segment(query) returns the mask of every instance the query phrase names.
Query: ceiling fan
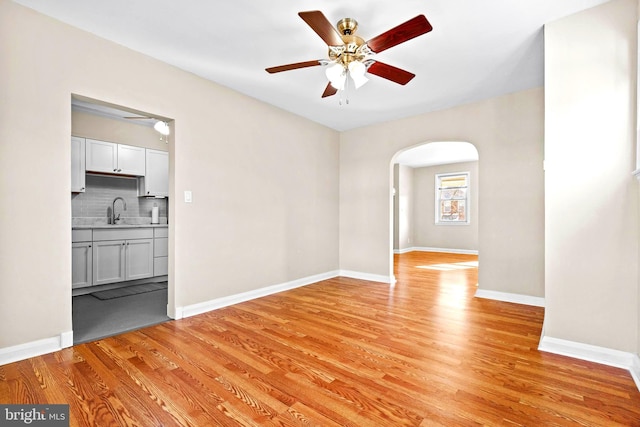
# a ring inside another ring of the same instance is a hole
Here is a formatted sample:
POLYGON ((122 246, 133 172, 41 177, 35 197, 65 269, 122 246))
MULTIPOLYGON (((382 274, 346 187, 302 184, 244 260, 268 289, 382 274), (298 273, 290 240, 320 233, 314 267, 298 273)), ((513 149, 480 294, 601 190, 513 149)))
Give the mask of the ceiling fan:
POLYGON ((154 117, 146 116, 125 116, 124 119, 131 120, 151 120, 155 121, 154 129, 162 135, 167 136, 170 132, 170 128, 167 122, 163 120, 158 119, 154 117))
POLYGON ((416 76, 414 74, 399 68, 383 63, 372 58, 376 54, 426 33, 432 30, 432 26, 423 15, 419 15, 365 42, 361 37, 355 35, 358 25, 357 20, 350 18, 341 19, 334 28, 321 11, 308 11, 297 13, 322 39, 327 45, 329 59, 323 59, 307 61, 266 68, 267 73, 275 73, 302 68, 322 65, 327 67, 325 72, 329 81, 322 95, 323 98, 334 95, 340 90, 344 90, 349 83, 349 76, 356 89, 360 87, 368 81, 365 73, 370 73, 402 85, 406 84, 416 76))

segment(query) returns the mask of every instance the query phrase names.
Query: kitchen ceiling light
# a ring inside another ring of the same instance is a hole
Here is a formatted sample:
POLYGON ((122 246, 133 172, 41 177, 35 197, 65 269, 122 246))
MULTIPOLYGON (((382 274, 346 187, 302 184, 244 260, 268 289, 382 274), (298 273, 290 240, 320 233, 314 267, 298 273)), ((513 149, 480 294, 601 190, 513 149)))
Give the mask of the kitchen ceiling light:
POLYGON ((154 129, 161 134, 166 136, 170 134, 170 129, 167 122, 161 121, 157 121, 154 126, 154 129))

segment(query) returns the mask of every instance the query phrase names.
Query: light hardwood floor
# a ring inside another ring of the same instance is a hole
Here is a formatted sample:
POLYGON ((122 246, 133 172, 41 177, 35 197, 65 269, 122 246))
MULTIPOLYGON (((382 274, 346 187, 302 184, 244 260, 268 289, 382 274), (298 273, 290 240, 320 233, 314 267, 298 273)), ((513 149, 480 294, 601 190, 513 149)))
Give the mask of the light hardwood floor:
POLYGON ((173 321, 0 367, 0 402, 5 403, 70 403, 71 425, 88 426, 136 425, 141 426, 292 426, 296 425, 347 426, 640 426, 640 394, 627 371, 537 351, 544 309, 474 298, 477 269, 472 265, 477 257, 464 255, 410 253, 396 257, 396 286, 343 278, 337 278, 178 321, 173 321))

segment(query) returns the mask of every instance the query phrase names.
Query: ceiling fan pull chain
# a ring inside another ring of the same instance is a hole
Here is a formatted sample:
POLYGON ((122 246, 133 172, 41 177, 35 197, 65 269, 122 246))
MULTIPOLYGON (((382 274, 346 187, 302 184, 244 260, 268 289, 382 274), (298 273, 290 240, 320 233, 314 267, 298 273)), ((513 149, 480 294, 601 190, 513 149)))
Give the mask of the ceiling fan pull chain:
POLYGON ((349 104, 349 92, 350 84, 349 82, 351 78, 348 70, 348 68, 346 72, 345 87, 345 91, 344 89, 345 95, 345 101, 348 106, 349 104))
MULTIPOLYGON (((339 105, 341 106, 343 105, 343 101, 345 98, 346 93, 347 89, 348 81, 348 75, 344 83, 343 89, 339 91, 339 105)), ((348 99, 346 99, 346 103, 348 104, 348 99)))

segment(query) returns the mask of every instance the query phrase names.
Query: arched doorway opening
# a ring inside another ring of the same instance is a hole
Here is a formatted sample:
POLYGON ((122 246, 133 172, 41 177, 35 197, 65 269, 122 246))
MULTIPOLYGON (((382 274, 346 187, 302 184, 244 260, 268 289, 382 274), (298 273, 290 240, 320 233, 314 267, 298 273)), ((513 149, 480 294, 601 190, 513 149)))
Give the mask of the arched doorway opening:
POLYGON ((479 242, 479 217, 478 213, 479 195, 479 152, 472 143, 460 141, 439 141, 424 143, 401 150, 393 156, 390 166, 391 180, 391 195, 390 208, 391 212, 389 252, 391 269, 390 276, 395 280, 393 255, 413 251, 428 251, 473 254, 478 254, 479 242))

